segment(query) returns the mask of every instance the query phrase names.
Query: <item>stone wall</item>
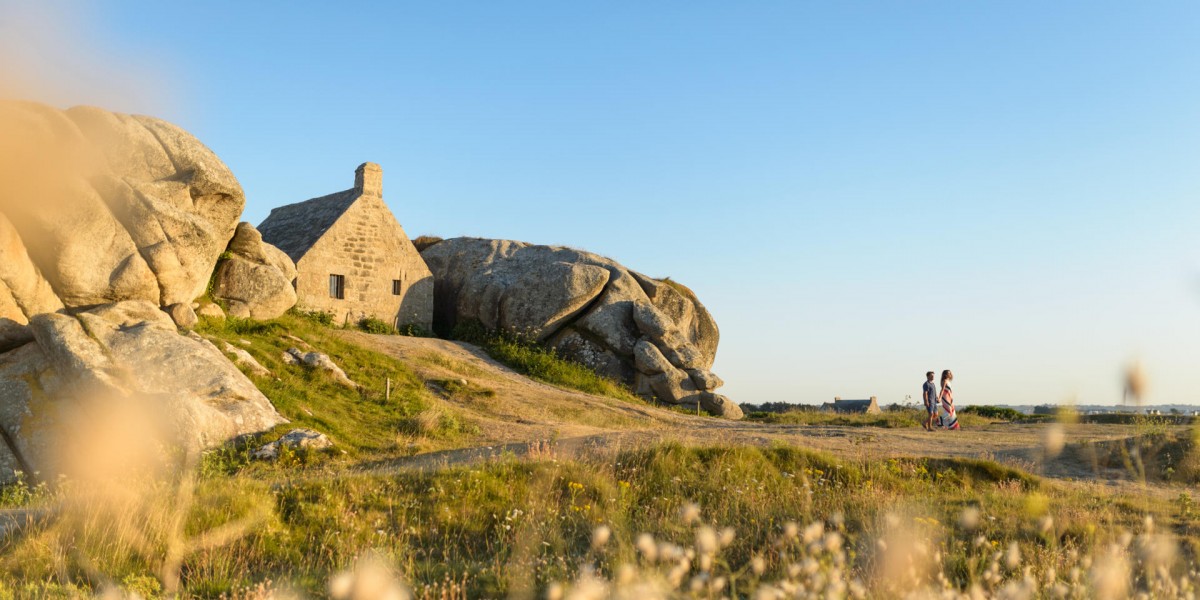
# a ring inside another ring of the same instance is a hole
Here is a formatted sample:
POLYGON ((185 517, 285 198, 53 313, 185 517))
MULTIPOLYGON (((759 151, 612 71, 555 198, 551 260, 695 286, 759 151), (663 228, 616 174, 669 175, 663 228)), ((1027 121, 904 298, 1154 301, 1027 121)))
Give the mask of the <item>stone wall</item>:
POLYGON ((433 278, 424 261, 378 193, 381 189, 378 169, 368 169, 365 174, 361 166, 355 187, 364 192, 297 263, 297 283, 298 307, 305 310, 318 310, 332 313, 338 323, 351 323, 368 316, 377 318, 397 327, 416 325, 428 331, 432 329, 433 297, 433 278), (332 298, 330 292, 330 278, 332 274, 344 275, 344 299, 332 298), (400 280, 400 295, 393 294, 393 280, 400 280))

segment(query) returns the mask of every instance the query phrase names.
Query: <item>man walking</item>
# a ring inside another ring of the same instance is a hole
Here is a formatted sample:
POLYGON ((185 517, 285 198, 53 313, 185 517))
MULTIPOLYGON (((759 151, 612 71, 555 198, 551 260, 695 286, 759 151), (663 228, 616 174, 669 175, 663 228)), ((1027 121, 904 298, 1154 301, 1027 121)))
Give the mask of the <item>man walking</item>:
POLYGON ((932 431, 934 419, 938 412, 938 394, 936 386, 934 382, 935 376, 935 371, 930 371, 926 373, 927 379, 923 386, 922 396, 926 410, 927 416, 923 426, 927 431, 932 431))

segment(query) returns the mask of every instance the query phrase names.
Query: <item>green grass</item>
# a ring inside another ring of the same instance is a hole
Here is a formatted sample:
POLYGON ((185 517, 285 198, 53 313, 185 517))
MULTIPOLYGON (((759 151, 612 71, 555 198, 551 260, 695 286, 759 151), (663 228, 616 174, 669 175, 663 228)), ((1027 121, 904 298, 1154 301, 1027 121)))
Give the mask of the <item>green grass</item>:
POLYGON ((593 394, 607 396, 633 402, 643 402, 625 387, 617 382, 599 375, 583 365, 561 358, 552 350, 534 344, 509 339, 497 338, 484 345, 485 351, 498 361, 529 377, 548 383, 593 394))
POLYGON ((1011 408, 986 405, 972 405, 964 407, 958 411, 960 415, 971 414, 978 415, 985 418, 997 420, 1010 421, 1024 420, 1030 416, 1011 408))
MULTIPOLYGON (((421 470, 385 470, 418 442, 423 450, 467 443, 474 428, 439 396, 487 403, 494 391, 454 378, 423 382, 406 365, 386 355, 353 345, 313 317, 293 314, 267 324, 239 319, 202 323, 202 335, 242 346, 274 374, 253 380, 293 423, 206 454, 193 479, 187 469, 171 470, 162 481, 136 471, 109 494, 61 480, 54 486, 20 484, 0 488, 0 508, 51 508, 57 516, 0 541, 0 597, 83 597, 115 584, 149 599, 163 597, 178 576, 180 598, 266 597, 255 590, 292 589, 317 598, 329 594, 330 581, 366 555, 380 556, 421 598, 544 597, 555 585, 585 577, 657 586, 673 598, 751 597, 766 587, 860 585, 866 597, 928 596, 978 587, 990 596, 1023 581, 1025 567, 1038 585, 1035 597, 1051 597, 1055 585, 1068 586, 1068 597, 1096 597, 1092 582, 1110 546, 1128 547, 1130 585, 1152 597, 1172 597, 1164 582, 1195 581, 1189 571, 1200 551, 1200 509, 1186 480, 1200 462, 1195 431, 1183 436, 1150 419, 1131 426, 1132 445, 1098 444, 1094 448, 1118 467, 1141 455, 1141 477, 1175 486, 1162 495, 1051 481, 993 461, 976 459, 840 457, 787 445, 764 447, 663 444, 627 449, 592 448, 579 458, 557 456, 553 445, 532 446, 526 459, 509 455, 468 465, 421 470), (325 431, 337 443, 333 451, 285 452, 276 463, 249 460, 250 449, 294 426, 325 431), (300 344, 291 335, 330 355, 363 389, 342 387, 322 373, 283 363, 282 351, 300 344), (1140 561, 1155 560, 1149 526, 1173 539, 1177 561, 1163 567, 1140 561), (905 558, 917 557, 926 575, 889 577, 887 547, 905 558), (703 550, 715 531, 722 531, 718 550, 703 550), (675 581, 685 552, 693 552, 675 581), (612 539, 597 544, 600 530, 612 539)), ((794 411, 755 416, 772 422, 919 427, 920 411, 889 411, 877 416, 794 411)), ((551 352, 511 341, 493 344, 509 360, 545 377, 574 381, 551 352)), ((438 355, 421 358, 468 377, 474 367, 438 355)))
POLYGON ((645 403, 621 383, 598 374, 586 366, 561 357, 552 349, 528 340, 487 331, 477 322, 458 324, 451 337, 481 346, 495 360, 528 377, 553 385, 597 395, 601 395, 636 403, 645 403))
POLYGON ((693 290, 685 285, 669 277, 665 277, 658 280, 660 282, 670 286, 685 297, 698 302, 697 297, 693 290))
POLYGON ((345 342, 319 320, 307 315, 288 314, 275 321, 260 322, 230 317, 223 321, 204 320, 196 330, 203 336, 242 347, 272 373, 272 377, 259 377, 246 373, 290 423, 276 427, 275 435, 297 427, 308 427, 326 434, 351 458, 367 454, 406 454, 411 443, 412 420, 428 410, 445 415, 444 426, 423 430, 425 448, 430 440, 451 440, 471 433, 473 428, 456 416, 452 408, 427 391, 423 381, 403 363, 389 356, 345 342), (355 390, 339 384, 323 372, 285 363, 281 355, 292 346, 307 350, 302 343, 291 338, 298 338, 318 351, 329 355, 361 389, 355 390), (389 380, 391 384, 390 398, 387 394, 389 380))
MULTIPOLYGON (((614 574, 620 564, 639 564, 635 543, 641 533, 687 548, 695 542, 696 528, 681 516, 694 502, 701 522, 732 529, 735 534, 721 554, 721 573, 746 575, 745 564, 766 557, 762 581, 784 576, 789 564, 775 549, 790 523, 822 523, 843 535, 849 572, 867 581, 876 561, 872 547, 899 523, 943 552, 950 585, 961 590, 982 579, 984 564, 975 559, 1015 543, 1039 576, 1053 568, 1066 577, 1074 557, 1100 548, 1124 531, 1140 528, 1144 513, 1139 503, 1047 483, 1026 473, 990 461, 949 459, 848 460, 793 447, 688 447, 672 444, 575 460, 503 460, 425 473, 359 474, 318 466, 304 478, 291 477, 281 470, 203 478, 186 529, 208 531, 238 516, 266 511, 253 528, 221 547, 191 555, 183 565, 185 597, 216 597, 268 580, 292 584, 309 594, 324 595, 328 580, 368 550, 382 555, 419 589, 452 578, 465 583, 469 597, 501 597, 531 585, 536 590, 579 576, 581 565, 595 564, 601 573, 614 574), (597 525, 608 527, 614 538, 607 551, 596 553, 589 542, 597 525), (980 514, 979 523, 966 527, 960 519, 966 509, 980 514), (1044 516, 1054 517, 1047 531, 1044 516)), ((89 588, 99 581, 61 578, 47 537, 53 528, 4 545, 10 573, 19 566, 20 579, 0 579, 13 587, 26 580, 89 588)), ((153 559, 100 560, 116 580, 145 582, 156 574, 153 559)), ((1164 526, 1195 515, 1194 503, 1189 500, 1164 504, 1158 517, 1164 526)), ((742 578, 742 593, 750 593, 758 578, 742 578)), ((87 546, 77 548, 77 556, 88 556, 87 546)))
MULTIPOLYGON (((818 410, 797 410, 782 412, 753 412, 746 415, 747 420, 756 422, 780 424, 805 425, 835 425, 839 426, 895 428, 920 427, 924 421, 926 413, 922 410, 910 409, 888 410, 876 414, 842 413, 818 410)), ((987 425, 992 420, 980 416, 959 411, 958 416, 960 424, 964 427, 987 425)))

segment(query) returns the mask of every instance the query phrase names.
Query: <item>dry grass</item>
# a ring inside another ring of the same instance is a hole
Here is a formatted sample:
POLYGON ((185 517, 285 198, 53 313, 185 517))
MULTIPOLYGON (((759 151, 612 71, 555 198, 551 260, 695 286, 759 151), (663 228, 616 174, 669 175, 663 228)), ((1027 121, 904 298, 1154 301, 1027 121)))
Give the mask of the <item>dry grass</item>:
MULTIPOLYGON (((1197 587, 1196 556, 1200 549, 1200 507, 1181 479, 1148 477, 1165 463, 1147 455, 1165 449, 1179 475, 1196 462, 1195 433, 1148 422, 1123 427, 1127 444, 1074 442, 1086 426, 979 431, 975 437, 928 434, 869 426, 732 424, 688 417, 614 400, 566 392, 538 417, 562 412, 562 423, 598 419, 610 429, 621 427, 614 415, 665 414, 663 422, 701 431, 704 441, 693 445, 655 442, 661 432, 640 432, 628 442, 575 445, 538 436, 522 446, 490 449, 468 462, 446 456, 444 466, 395 458, 464 435, 459 410, 427 391, 441 379, 425 379, 396 356, 356 346, 347 339, 391 340, 288 321, 294 330, 239 323, 205 330, 210 336, 249 342, 248 349, 280 377, 256 379, 265 390, 285 390, 280 407, 298 420, 324 418, 350 453, 251 464, 239 445, 206 455, 161 455, 149 428, 114 411, 115 426, 92 428, 113 436, 79 439, 80 468, 54 486, 16 485, 0 491, 0 503, 54 517, 39 520, 0 542, 0 597, 83 597, 109 592, 150 598, 419 597, 609 598, 976 597, 1189 597, 1197 587), (1098 454, 1108 451, 1136 483, 1117 487, 1048 480, 990 459, 890 455, 880 450, 902 437, 920 443, 973 444, 1015 431, 1046 444, 1032 468, 1086 446, 1098 454), (392 406, 382 391, 349 392, 303 370, 287 370, 272 357, 295 334, 335 356, 355 379, 395 378, 403 392, 392 406), (837 455, 771 441, 803 429, 861 441, 837 455)), ((449 355, 416 361, 440 372, 471 374, 470 386, 496 390, 495 404, 526 391, 490 365, 449 355)), ((404 340, 413 348, 441 347, 445 342, 404 340)), ((451 399, 471 392, 468 386, 449 392, 451 399)))
MULTIPOLYGON (((1156 597, 1177 597, 1197 545, 1195 507, 1178 502, 1151 502, 1096 489, 1062 486, 989 461, 938 459, 845 459, 795 448, 691 447, 669 444, 640 449, 596 451, 580 459, 564 458, 547 442, 531 445, 527 458, 501 458, 470 467, 370 475, 329 467, 310 467, 301 478, 283 468, 195 478, 193 500, 180 503, 179 485, 136 489, 147 509, 93 512, 96 518, 41 525, 4 545, 7 590, 33 580, 58 588, 97 589, 110 580, 152 596, 175 585, 162 565, 177 564, 179 590, 186 598, 229 594, 263 598, 286 588, 350 598, 356 589, 397 589, 423 597, 486 597, 580 593, 598 599, 638 590, 638 597, 708 598, 734 593, 740 598, 801 588, 814 595, 885 597, 978 590, 985 597, 1006 595, 1011 586, 1032 586, 1034 595, 1053 595, 1063 585, 1075 597, 1089 597, 1108 588, 1088 575, 1100 560, 1118 560, 1125 573, 1121 589, 1152 591, 1156 597), (139 546, 129 532, 148 528, 184 542, 139 546), (174 508, 153 519, 157 506, 174 508)), ((43 500, 55 505, 76 493, 65 487, 43 500)))
POLYGON ((412 242, 419 253, 434 245, 443 241, 443 238, 436 236, 426 235, 422 235, 412 240, 412 242))

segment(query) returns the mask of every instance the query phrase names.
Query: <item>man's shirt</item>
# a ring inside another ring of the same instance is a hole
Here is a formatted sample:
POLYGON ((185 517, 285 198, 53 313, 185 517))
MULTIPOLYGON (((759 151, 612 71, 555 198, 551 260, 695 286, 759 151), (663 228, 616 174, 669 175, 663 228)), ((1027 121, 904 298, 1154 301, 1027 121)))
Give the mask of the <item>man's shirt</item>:
POLYGON ((937 396, 937 392, 935 383, 930 381, 926 381, 923 386, 923 394, 924 402, 928 404, 936 403, 938 401, 937 396))

